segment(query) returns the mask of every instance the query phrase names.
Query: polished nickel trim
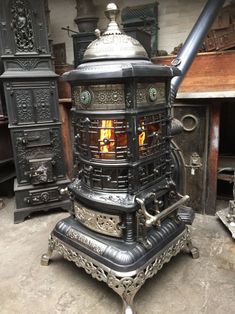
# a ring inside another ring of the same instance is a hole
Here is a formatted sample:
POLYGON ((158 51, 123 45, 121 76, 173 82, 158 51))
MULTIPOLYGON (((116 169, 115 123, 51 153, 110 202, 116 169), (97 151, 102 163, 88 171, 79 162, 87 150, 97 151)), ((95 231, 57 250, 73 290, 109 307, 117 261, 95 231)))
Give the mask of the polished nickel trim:
POLYGON ((185 230, 154 256, 146 264, 132 272, 117 272, 113 270, 83 253, 73 248, 53 235, 50 235, 48 252, 42 256, 41 263, 42 265, 47 266, 54 249, 66 259, 75 263, 77 267, 82 268, 91 276, 99 281, 103 281, 121 297, 123 302, 123 314, 133 314, 135 313, 133 305, 133 301, 136 294, 148 278, 152 277, 162 268, 164 264, 170 261, 172 257, 178 254, 182 249, 188 248, 192 254, 194 258, 197 258, 192 246, 190 234, 189 230, 186 228, 185 230))
POLYGON ((161 220, 166 217, 173 212, 178 209, 178 207, 182 205, 190 199, 191 198, 187 195, 182 196, 178 194, 181 198, 173 204, 166 208, 160 212, 157 211, 157 214, 154 216, 148 213, 148 212, 145 205, 145 201, 148 196, 152 196, 155 197, 155 193, 151 193, 144 199, 136 198, 137 203, 140 205, 142 212, 144 215, 145 219, 145 223, 146 227, 150 227, 156 225, 160 225, 161 220))
POLYGON ((77 202, 74 202, 74 206, 75 216, 79 221, 81 223, 90 229, 102 234, 111 236, 116 237, 122 237, 122 230, 118 227, 121 223, 121 218, 117 215, 112 215, 95 211, 88 209, 77 202))
POLYGON ((125 101, 124 88, 124 84, 107 84, 105 85, 89 85, 89 87, 85 86, 77 86, 73 87, 72 91, 73 101, 77 109, 101 110, 104 109, 104 110, 111 109, 115 110, 120 109, 125 109, 125 101), (81 94, 85 91, 90 92, 91 98, 89 104, 85 105, 81 101, 81 94))

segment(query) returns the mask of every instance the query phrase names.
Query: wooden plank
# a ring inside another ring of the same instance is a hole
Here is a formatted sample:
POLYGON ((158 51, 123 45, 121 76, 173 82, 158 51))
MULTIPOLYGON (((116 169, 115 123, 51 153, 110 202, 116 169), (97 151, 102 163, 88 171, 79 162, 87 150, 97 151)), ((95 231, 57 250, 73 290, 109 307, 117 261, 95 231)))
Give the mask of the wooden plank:
MULTIPOLYGON (((199 92, 207 92, 230 91, 234 91, 235 81, 235 51, 222 51, 224 52, 201 53, 197 55, 192 64, 180 87, 179 91, 180 93, 199 92)), ((153 58, 152 61, 157 64, 170 64, 175 57, 176 56, 168 56, 162 57, 153 58)))
POLYGON ((220 115, 220 103, 214 103, 210 108, 210 122, 209 151, 208 155, 207 174, 207 187, 206 200, 205 213, 210 215, 214 215, 216 211, 217 184, 217 174, 218 164, 219 142, 219 137, 220 115))
POLYGON ((64 155, 66 168, 68 177, 71 179, 73 176, 73 161, 72 144, 70 128, 71 126, 71 120, 70 115, 71 103, 65 102, 64 104, 60 99, 59 105, 60 117, 62 125, 61 126, 61 132, 63 145, 64 151, 64 155))
MULTIPOLYGON (((59 79, 57 82, 58 86, 58 94, 60 99, 65 98, 71 98, 71 88, 69 83, 65 81, 59 79)), ((63 73, 74 69, 75 68, 71 65, 66 65, 62 66, 56 66, 55 69, 56 74, 60 75, 60 77, 63 73)))

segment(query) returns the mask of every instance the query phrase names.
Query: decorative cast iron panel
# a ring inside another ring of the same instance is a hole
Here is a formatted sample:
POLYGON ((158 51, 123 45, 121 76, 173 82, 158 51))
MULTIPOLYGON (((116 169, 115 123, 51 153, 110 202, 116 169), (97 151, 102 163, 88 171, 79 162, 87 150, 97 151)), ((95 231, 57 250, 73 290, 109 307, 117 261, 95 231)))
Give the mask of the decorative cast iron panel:
POLYGON ((26 0, 0 0, 0 30, 1 34, 0 39, 3 56, 16 57, 20 57, 18 58, 29 56, 30 60, 33 57, 48 53, 47 57, 50 58, 50 53, 47 35, 44 8, 44 1, 26 0))
POLYGON ((51 146, 52 142, 51 137, 51 131, 49 128, 39 129, 35 129, 26 129, 16 134, 21 135, 21 134, 23 135, 19 137, 18 135, 17 139, 17 143, 15 144, 22 144, 27 148, 36 148, 46 146, 51 146))
POLYGON ((141 190, 145 189, 147 185, 151 184, 154 182, 164 179, 167 173, 167 156, 164 152, 162 155, 147 163, 141 164, 138 168, 138 179, 137 181, 139 186, 141 190))
POLYGON ((29 177, 31 180, 31 184, 35 185, 39 184, 43 184, 47 183, 54 182, 56 178, 53 173, 53 169, 54 161, 50 158, 43 158, 39 159, 33 159, 29 160, 29 167, 30 169, 28 175, 29 173, 29 177))
POLYGON ((55 82, 46 80, 48 81, 39 82, 31 81, 29 82, 25 81, 20 83, 16 82, 4 84, 7 100, 8 111, 9 115, 9 120, 11 124, 25 124, 44 123, 57 121, 59 120, 58 113, 58 109, 55 105, 57 97, 55 82))
POLYGON ((87 109, 91 110, 104 109, 115 109, 113 110, 121 109, 125 109, 125 101, 124 88, 124 84, 108 84, 106 85, 97 85, 81 86, 77 86, 73 87, 72 91, 73 99, 75 105, 77 109, 87 109), (85 91, 91 95, 89 101, 85 102, 82 96, 85 91))
POLYGON ((16 50, 20 52, 30 52, 35 51, 35 45, 34 41, 35 41, 33 28, 32 17, 32 12, 30 8, 29 4, 27 0, 13 0, 11 3, 11 12, 12 16, 11 25, 14 35, 16 50))
POLYGON ((136 93, 136 97, 137 107, 146 107, 154 105, 161 104, 165 106, 166 96, 166 88, 165 83, 157 83, 153 84, 145 83, 138 83, 137 88, 132 91, 129 90, 128 87, 124 88, 124 84, 91 85, 87 86, 74 86, 72 89, 72 93, 73 101, 75 105, 78 110, 83 109, 95 110, 100 109, 111 109, 116 110, 120 109, 125 109, 125 106, 129 107, 129 97, 132 104, 133 93, 136 93))
POLYGON ((32 95, 30 91, 28 90, 15 90, 15 94, 16 112, 16 121, 22 121, 25 123, 32 123, 34 120, 34 113, 32 103, 32 95))
POLYGON ((59 191, 57 187, 51 187, 53 188, 48 188, 44 190, 45 189, 35 190, 29 191, 29 196, 24 198, 24 202, 29 205, 36 205, 48 203, 58 201, 62 198, 61 197, 59 191))
POLYGON ((36 121, 39 122, 49 121, 51 120, 51 116, 50 99, 50 92, 48 88, 43 88, 36 90, 35 88, 34 93, 35 102, 36 116, 36 121))
POLYGON ((158 104, 163 104, 165 107, 166 99, 166 84, 164 83, 156 83, 152 84, 146 83, 139 83, 137 84, 136 95, 137 107, 143 107, 150 106, 158 104))
POLYGON ((88 46, 92 41, 96 39, 96 35, 93 33, 89 33, 85 32, 87 33, 80 33, 72 35, 73 41, 74 60, 75 69, 82 61, 84 53, 88 46))
POLYGON ((60 190, 65 188, 69 182, 66 178, 65 180, 57 180, 56 183, 42 184, 33 186, 31 185, 20 185, 15 182, 15 188, 14 186, 16 205, 17 205, 15 215, 15 219, 19 222, 23 221, 31 212, 40 211, 44 210, 45 212, 51 208, 66 207, 67 210, 71 209, 70 201, 67 201, 67 195, 61 195, 60 190), (48 193, 50 197, 48 201, 48 199, 48 193), (55 203, 55 205, 52 204, 55 203))
POLYGON ((49 175, 50 181, 53 180, 54 181, 58 178, 65 178, 65 169, 63 161, 63 155, 62 146, 60 138, 60 131, 59 127, 52 127, 50 128, 38 129, 14 130, 12 133, 13 141, 15 144, 14 150, 17 167, 16 171, 18 183, 23 184, 34 184, 34 180, 33 177, 30 177, 31 169, 31 162, 33 159, 35 164, 38 159, 39 163, 41 159, 46 158, 53 160, 53 169, 50 165, 51 170, 49 172, 53 170, 53 175, 51 174, 49 175))
POLYGON ((22 70, 30 71, 31 70, 35 69, 38 64, 40 61, 40 59, 38 58, 29 58, 25 59, 16 59, 15 62, 19 64, 22 70))
POLYGON ((128 169, 123 167, 106 167, 108 168, 102 167, 95 167, 88 165, 84 164, 83 167, 83 173, 82 180, 86 185, 95 189, 102 190, 127 190, 128 186, 128 169))
POLYGON ((192 104, 188 103, 182 104, 179 103, 175 105, 174 110, 175 117, 183 122, 184 131, 173 139, 177 146, 176 153, 178 154, 180 163, 179 174, 183 187, 182 186, 183 193, 190 195, 190 200, 189 204, 193 207, 195 211, 202 213, 207 212, 207 208, 205 208, 205 201, 207 188, 206 185, 207 162, 208 148, 208 140, 207 136, 209 128, 209 108, 208 104, 192 104), (195 169, 194 175, 192 175, 193 164, 190 165, 190 160, 195 152, 200 156, 202 166, 195 169))
POLYGON ((122 231, 120 227, 121 221, 120 217, 121 216, 108 214, 101 211, 97 212, 87 208, 78 203, 79 202, 74 202, 74 207, 75 217, 84 225, 90 229, 98 232, 103 234, 110 235, 114 237, 121 237, 122 235, 122 231))

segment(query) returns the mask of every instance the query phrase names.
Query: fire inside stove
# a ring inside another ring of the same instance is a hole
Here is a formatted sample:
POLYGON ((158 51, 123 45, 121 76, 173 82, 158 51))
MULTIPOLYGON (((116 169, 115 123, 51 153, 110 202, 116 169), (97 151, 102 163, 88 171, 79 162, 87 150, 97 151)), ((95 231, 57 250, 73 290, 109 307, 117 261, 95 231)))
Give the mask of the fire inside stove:
POLYGON ((100 137, 99 141, 100 145, 100 151, 103 153, 108 153, 113 151, 111 150, 115 150, 114 131, 113 124, 113 120, 102 120, 101 122, 100 137))
POLYGON ((146 135, 144 127, 144 122, 141 122, 141 127, 139 128, 143 131, 139 134, 138 140, 139 142, 139 146, 143 146, 145 142, 146 135))
MULTIPOLYGON (((78 151, 82 156, 87 157, 89 151, 91 154, 91 158, 98 159, 128 159, 128 137, 127 132, 130 127, 126 120, 120 119, 110 119, 104 120, 96 119, 88 120, 80 119, 77 124, 77 133, 79 137, 78 151)), ((158 114, 149 116, 145 116, 139 119, 137 131, 139 157, 143 158, 154 154, 157 150, 161 149, 163 144, 166 140, 166 129, 166 118, 164 113, 160 113, 158 114)))
MULTIPOLYGON (((102 158, 109 158, 113 157, 113 154, 105 154, 107 153, 111 153, 115 151, 116 142, 120 143, 120 146, 124 146, 128 144, 126 143, 127 137, 123 134, 117 132, 116 136, 116 140, 114 134, 115 134, 114 129, 114 120, 101 120, 100 136, 99 140, 100 150, 102 154, 102 158)), ((139 127, 140 133, 138 137, 139 147, 143 147, 149 144, 145 142, 146 138, 146 132, 145 125, 144 121, 141 121, 141 126, 139 127)), ((157 126, 154 127, 152 126, 149 128, 154 129, 154 132, 158 130, 160 128, 157 126)))

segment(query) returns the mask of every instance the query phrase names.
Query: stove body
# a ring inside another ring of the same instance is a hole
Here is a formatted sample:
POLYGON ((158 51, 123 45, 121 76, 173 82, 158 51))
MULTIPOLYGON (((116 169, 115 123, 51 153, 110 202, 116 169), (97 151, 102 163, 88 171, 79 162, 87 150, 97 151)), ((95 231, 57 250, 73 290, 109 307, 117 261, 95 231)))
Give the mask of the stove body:
POLYGON ((106 32, 90 45, 84 55, 84 62, 77 69, 64 74, 64 79, 71 83, 73 99, 74 152, 78 166, 78 177, 68 186, 68 192, 73 201, 73 214, 68 218, 59 221, 50 235, 48 252, 42 256, 42 264, 47 265, 54 249, 98 280, 105 282, 122 297, 125 313, 134 313, 133 298, 144 282, 158 272, 164 264, 183 249, 187 247, 194 257, 198 257, 198 250, 192 246, 188 229, 184 223, 193 221, 193 210, 185 205, 189 197, 178 194, 173 179, 174 165, 171 157, 172 121, 171 107, 169 101, 170 82, 173 76, 180 75, 180 71, 173 67, 154 65, 149 61, 143 47, 134 39, 121 33, 115 21, 118 10, 115 5, 108 5, 106 14, 111 21, 106 32))

